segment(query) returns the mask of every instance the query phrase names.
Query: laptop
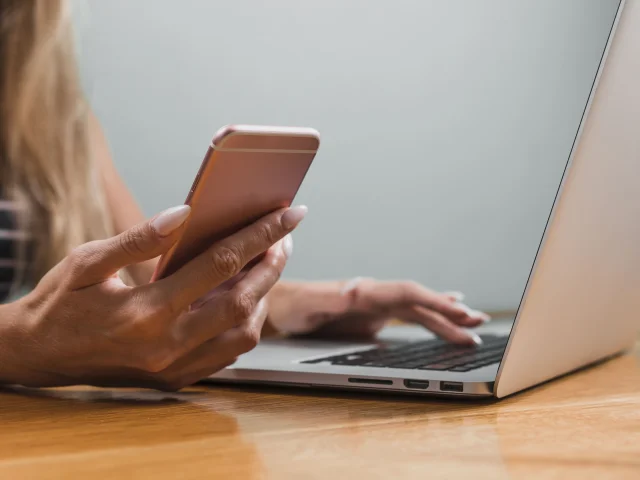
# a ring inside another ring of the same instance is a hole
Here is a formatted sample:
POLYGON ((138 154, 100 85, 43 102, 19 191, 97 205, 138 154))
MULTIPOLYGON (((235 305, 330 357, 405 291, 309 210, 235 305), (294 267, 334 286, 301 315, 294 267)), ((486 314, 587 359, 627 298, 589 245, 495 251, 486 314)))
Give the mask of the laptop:
POLYGON ((206 381, 220 383, 257 384, 476 398, 493 397, 501 398, 619 354, 635 344, 640 328, 640 56, 637 52, 640 41, 640 0, 629 0, 620 4, 584 113, 515 318, 489 323, 477 331, 485 341, 481 347, 463 348, 445 343, 419 327, 406 326, 386 328, 375 341, 353 342, 284 338, 265 339, 256 349, 240 358, 236 364, 219 372, 206 381))

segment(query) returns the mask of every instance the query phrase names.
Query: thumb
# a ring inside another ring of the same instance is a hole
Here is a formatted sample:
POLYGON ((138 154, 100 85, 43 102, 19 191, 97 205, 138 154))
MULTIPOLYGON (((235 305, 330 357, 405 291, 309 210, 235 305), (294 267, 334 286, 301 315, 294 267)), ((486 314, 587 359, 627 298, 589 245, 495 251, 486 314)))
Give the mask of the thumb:
POLYGON ((79 288, 95 284, 103 281, 116 273, 123 267, 155 258, 169 250, 179 237, 180 228, 188 218, 191 210, 189 206, 183 205, 165 210, 150 220, 141 223, 111 238, 92 242, 82 245, 70 256, 76 275, 73 283, 79 288))

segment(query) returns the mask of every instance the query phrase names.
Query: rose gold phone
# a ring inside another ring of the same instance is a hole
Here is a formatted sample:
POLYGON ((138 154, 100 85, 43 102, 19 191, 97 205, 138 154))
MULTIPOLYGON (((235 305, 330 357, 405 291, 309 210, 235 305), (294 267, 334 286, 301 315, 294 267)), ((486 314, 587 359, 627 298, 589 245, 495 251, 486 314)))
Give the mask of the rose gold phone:
POLYGON ((192 211, 181 237, 171 250, 161 257, 152 280, 157 280, 170 275, 216 242, 247 226, 263 216, 277 209, 290 206, 319 148, 319 133, 311 128, 233 125, 223 127, 214 137, 194 181, 185 203, 191 206, 192 211))

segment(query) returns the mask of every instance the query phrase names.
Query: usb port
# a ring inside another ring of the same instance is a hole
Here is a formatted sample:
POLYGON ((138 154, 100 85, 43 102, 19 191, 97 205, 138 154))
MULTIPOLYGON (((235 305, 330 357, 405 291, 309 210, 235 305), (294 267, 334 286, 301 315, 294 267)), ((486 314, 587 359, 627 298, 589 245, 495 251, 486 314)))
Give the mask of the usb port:
POLYGON ((415 389, 419 389, 424 390, 428 388, 429 386, 429 381, 423 380, 411 380, 407 379, 403 381, 406 388, 415 389))
POLYGON ((444 391, 449 392, 455 392, 462 393, 463 391, 463 383, 459 382, 451 382, 444 381, 440 382, 440 390, 444 392, 444 391))

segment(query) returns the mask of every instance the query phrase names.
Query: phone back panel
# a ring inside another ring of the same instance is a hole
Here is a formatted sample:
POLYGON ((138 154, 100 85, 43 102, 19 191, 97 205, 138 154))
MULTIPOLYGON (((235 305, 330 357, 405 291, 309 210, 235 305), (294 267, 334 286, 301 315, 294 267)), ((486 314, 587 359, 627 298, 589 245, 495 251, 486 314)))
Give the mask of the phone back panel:
POLYGON ((154 281, 170 275, 194 257, 202 253, 216 242, 249 225, 266 214, 281 208, 290 206, 319 148, 319 135, 315 130, 307 128, 243 126, 226 126, 216 134, 207 152, 185 203, 191 206, 192 211, 182 236, 170 251, 161 258, 154 276, 154 281))

